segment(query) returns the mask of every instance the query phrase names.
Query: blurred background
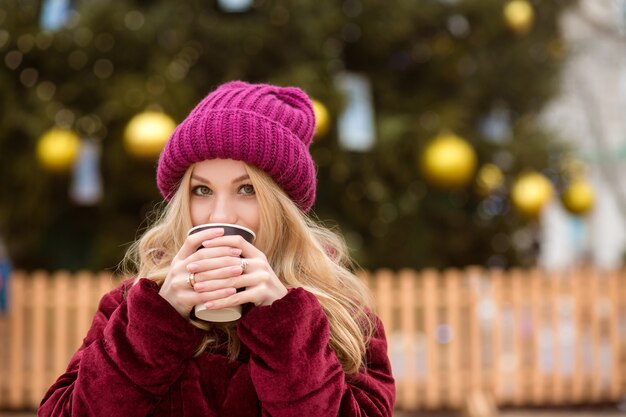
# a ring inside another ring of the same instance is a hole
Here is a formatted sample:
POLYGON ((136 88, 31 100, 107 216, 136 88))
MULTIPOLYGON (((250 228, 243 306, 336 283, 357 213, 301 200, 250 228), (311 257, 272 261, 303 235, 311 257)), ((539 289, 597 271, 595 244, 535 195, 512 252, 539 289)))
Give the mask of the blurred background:
MULTIPOLYGON (((147 225, 154 208, 162 203, 154 180, 158 153, 174 128, 201 98, 222 82, 237 79, 300 86, 314 99, 317 124, 311 151, 318 168, 318 196, 313 212, 321 221, 340 230, 376 294, 390 335, 390 355, 399 374, 409 361, 417 376, 401 375, 400 410, 446 409, 491 410, 508 399, 494 384, 476 392, 463 385, 457 402, 422 401, 411 397, 431 373, 432 349, 444 350, 459 343, 466 318, 476 311, 475 349, 482 352, 476 370, 494 363, 495 348, 482 346, 483 339, 507 341, 503 328, 523 329, 541 377, 551 377, 568 346, 588 343, 589 349, 564 354, 573 372, 562 377, 565 393, 579 361, 590 386, 611 394, 576 398, 563 404, 618 404, 626 391, 626 279, 620 272, 625 255, 626 187, 621 179, 626 172, 626 0, 340 0, 329 2, 306 0, 116 0, 4 0, 0 5, 0 302, 1 359, 8 370, 0 381, 0 408, 30 408, 67 355, 59 354, 55 369, 40 353, 39 364, 47 370, 38 387, 14 387, 15 371, 25 380, 34 369, 27 353, 44 339, 31 338, 19 328, 52 327, 53 296, 41 313, 14 291, 55 288, 59 270, 71 285, 76 274, 113 274, 127 247, 147 225), (543 305, 515 304, 518 284, 543 305), (447 294, 458 285, 460 302, 447 314, 447 294), (411 295, 407 309, 394 304, 407 289, 411 295), (544 329, 539 313, 557 304, 544 329), (428 271, 437 273, 430 307, 428 271), (15 366, 10 352, 22 351, 22 343, 28 347, 15 366), (608 379, 595 372, 602 362, 608 379), (458 282, 444 271, 460 271, 458 282), (24 301, 19 315, 10 309, 24 301), (554 290, 542 299, 544 286, 554 290), (456 329, 448 322, 458 314, 456 329), (532 271, 541 271, 536 285, 532 271), (598 303, 604 306, 594 322, 598 303)), ((562 403, 537 399, 510 404, 542 406, 562 403)), ((525 362, 514 358, 507 371, 525 362)), ((441 398, 456 389, 446 385, 441 398)), ((107 284, 86 284, 102 290, 107 284)))
MULTIPOLYGON (((281 1, 91 1, 3 1, 0 46, 3 55, 0 130, 2 158, 1 231, 14 265, 21 268, 61 268, 98 270, 115 267, 147 215, 160 199, 155 183, 155 165, 162 145, 173 128, 203 96, 222 82, 233 79, 301 86, 319 103, 319 129, 311 149, 319 171, 319 195, 314 209, 318 218, 339 225, 360 264, 365 268, 485 265, 501 267, 536 264, 543 246, 541 225, 536 220, 545 204, 557 205, 567 233, 582 232, 586 222, 578 222, 558 198, 577 180, 585 184, 573 190, 574 205, 601 186, 588 168, 597 166, 599 153, 574 141, 587 132, 579 128, 596 117, 597 103, 589 102, 581 116, 564 103, 562 80, 572 51, 578 56, 594 39, 569 45, 558 25, 559 16, 578 10, 573 2, 514 2, 507 15, 502 1, 281 1), (546 121, 551 103, 563 117, 553 124, 546 121), (515 193, 516 185, 531 191, 515 193)), ((614 21, 615 41, 621 40, 619 10, 605 11, 614 21)), ((587 94, 599 94, 586 79, 571 81, 587 94)), ((621 91, 619 84, 595 98, 603 102, 621 91)), ((611 65, 607 61, 596 76, 600 82, 611 65)), ((568 209, 585 213, 591 206, 590 202, 568 209)), ((575 243, 585 247, 589 239, 578 236, 575 243)), ((580 79, 589 69, 575 68, 580 79)))

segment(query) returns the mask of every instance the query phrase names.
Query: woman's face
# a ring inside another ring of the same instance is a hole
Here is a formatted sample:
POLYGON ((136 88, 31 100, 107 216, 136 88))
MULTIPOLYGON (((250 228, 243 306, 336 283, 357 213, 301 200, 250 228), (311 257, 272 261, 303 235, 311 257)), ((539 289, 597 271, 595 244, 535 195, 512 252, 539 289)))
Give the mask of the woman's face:
POLYGON ((193 226, 205 223, 229 223, 244 226, 258 233, 260 218, 259 208, 255 191, 247 172, 245 163, 228 159, 213 159, 196 163, 193 169, 190 184, 190 209, 193 226))

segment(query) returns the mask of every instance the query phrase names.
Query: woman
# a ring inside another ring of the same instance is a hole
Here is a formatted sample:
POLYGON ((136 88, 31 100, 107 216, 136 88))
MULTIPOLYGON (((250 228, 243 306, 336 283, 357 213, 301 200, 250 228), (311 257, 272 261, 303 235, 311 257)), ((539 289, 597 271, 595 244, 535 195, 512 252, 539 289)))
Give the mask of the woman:
POLYGON ((41 404, 38 416, 391 416, 395 395, 382 322, 373 313, 366 288, 350 270, 346 247, 334 233, 315 224, 306 214, 315 200, 315 168, 309 152, 315 121, 311 101, 303 91, 289 87, 233 82, 222 85, 202 100, 176 129, 161 154, 157 170, 157 185, 168 203, 159 219, 129 251, 127 258, 134 262, 136 279, 127 281, 103 297, 84 342, 72 359, 67 370, 48 391, 41 404), (203 303, 211 310, 243 304, 243 317, 235 323, 209 323, 194 318, 193 306, 203 303), (254 230, 257 237, 252 245, 239 236, 225 236, 221 227, 188 235, 189 228, 204 223, 232 223, 254 230))

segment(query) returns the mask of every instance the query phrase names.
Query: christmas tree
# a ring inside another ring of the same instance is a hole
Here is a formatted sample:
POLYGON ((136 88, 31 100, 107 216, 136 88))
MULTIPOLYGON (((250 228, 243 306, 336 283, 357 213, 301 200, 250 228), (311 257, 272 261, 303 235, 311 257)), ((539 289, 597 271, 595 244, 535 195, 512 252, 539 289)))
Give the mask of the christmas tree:
POLYGON ((157 154, 133 149, 124 132, 133 117, 149 110, 181 121, 196 102, 218 84, 233 79, 301 86, 329 113, 328 133, 319 132, 311 149, 319 169, 318 199, 313 211, 322 222, 340 227, 360 265, 367 268, 481 265, 521 265, 534 262, 533 218, 514 210, 510 200, 513 181, 528 170, 542 172, 558 185, 561 152, 557 136, 538 125, 537 116, 554 91, 563 54, 557 24, 559 13, 570 3, 485 0, 348 0, 337 2, 265 0, 246 2, 93 0, 75 1, 62 26, 49 31, 41 26, 43 4, 33 0, 10 0, 0 5, 0 51, 5 65, 1 67, 0 163, 0 234, 7 242, 15 265, 24 268, 112 269, 160 200, 154 179, 157 154), (351 104, 340 85, 347 75, 366 81, 368 108, 373 109, 374 142, 363 149, 349 148, 341 141, 340 120, 351 104), (88 148, 98 177, 87 189, 102 184, 102 191, 85 200, 69 192, 86 174, 72 174, 70 165, 88 148), (65 129, 54 133, 47 146, 41 142, 52 127, 65 129), (451 168, 440 164, 448 153, 454 156, 451 168), (436 150, 430 140, 440 137, 436 150))

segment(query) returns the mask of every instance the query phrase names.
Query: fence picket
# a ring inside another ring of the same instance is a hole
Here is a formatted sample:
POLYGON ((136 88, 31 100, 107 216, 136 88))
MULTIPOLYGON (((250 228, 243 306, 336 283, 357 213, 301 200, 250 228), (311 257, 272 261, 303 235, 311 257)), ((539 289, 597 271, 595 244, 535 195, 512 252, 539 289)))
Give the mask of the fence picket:
POLYGON ((489 390, 493 392, 494 398, 497 403, 502 403, 506 395, 504 390, 506 382, 502 375, 503 347, 502 339, 503 337, 503 321, 504 317, 502 313, 506 306, 503 300, 503 278, 501 270, 497 269, 490 272, 489 278, 491 285, 490 303, 493 306, 491 314, 491 356, 489 364, 490 368, 488 373, 489 377, 489 390))
POLYGON ((469 332, 468 337, 469 339, 467 345, 470 351, 469 360, 469 380, 468 401, 478 393, 480 395, 484 391, 483 380, 482 348, 480 326, 478 314, 478 301, 483 279, 483 272, 481 268, 471 267, 466 270, 469 288, 468 294, 469 298, 468 329, 469 332))
POLYGON ((69 301, 68 296, 70 284, 70 274, 65 271, 61 271, 55 274, 53 281, 53 295, 55 302, 53 312, 55 331, 52 332, 53 336, 52 351, 53 349, 53 362, 52 364, 53 374, 50 379, 61 374, 66 369, 68 360, 67 353, 69 350, 69 334, 68 317, 69 301))
POLYGON ((32 322, 30 328, 25 329, 30 333, 29 339, 31 340, 32 358, 31 367, 28 372, 27 376, 32 382, 29 392, 30 404, 37 405, 41 399, 41 393, 45 391, 46 386, 45 373, 46 375, 45 356, 47 343, 46 342, 46 325, 45 321, 47 310, 47 282, 47 273, 43 271, 38 271, 33 274, 32 290, 29 294, 32 296, 31 311, 32 322))
POLYGON ((439 356, 439 350, 437 336, 437 323, 438 319, 437 315, 438 299, 439 295, 438 292, 437 283, 439 276, 435 270, 429 269, 422 272, 424 299, 424 332, 426 339, 426 346, 427 366, 426 371, 428 382, 426 386, 426 407, 429 409, 435 409, 439 406, 440 398, 440 372, 438 372, 439 356))
POLYGON ((613 364, 611 369, 609 398, 613 401, 620 400, 621 389, 620 384, 620 376, 623 371, 620 355, 621 354, 619 316, 620 312, 619 295, 619 276, 616 270, 608 272, 608 291, 610 302, 610 313, 608 326, 613 364))
MULTIPOLYGON (((388 352, 394 352, 395 350, 393 333, 395 329, 393 318, 393 299, 394 295, 393 286, 393 275, 391 271, 382 269, 376 272, 374 280, 376 285, 374 293, 375 293, 376 308, 378 315, 382 322, 388 336, 388 352)), ((398 401, 402 400, 404 380, 399 378, 396 382, 396 390, 398 401)))
POLYGON ((524 402, 525 398, 524 394, 527 392, 528 382, 526 361, 527 345, 525 342, 527 328, 526 321, 525 308, 528 298, 525 290, 527 287, 524 282, 525 277, 522 271, 516 268, 510 271, 512 314, 513 327, 512 332, 512 340, 511 365, 514 369, 513 384, 513 394, 512 403, 517 406, 521 406, 524 402))
POLYGON ((597 300, 589 303, 590 313, 591 343, 591 396, 596 402, 601 396, 602 387, 601 359, 601 319, 601 302, 596 302, 602 300, 600 284, 599 280, 600 276, 596 269, 588 272, 590 276, 589 300, 597 300))
MULTIPOLYGON (((0 404, 4 404, 8 402, 5 384, 9 377, 7 373, 9 366, 9 351, 10 349, 9 342, 5 342, 4 344, 0 343, 0 404)), ((6 340, 1 338, 9 334, 8 327, 9 322, 8 317, 8 312, 0 313, 0 340, 6 340)))
POLYGON ((585 329, 586 319, 585 321, 586 305, 586 292, 584 276, 580 270, 574 270, 571 275, 573 287, 572 291, 574 302, 574 341, 573 345, 574 365, 572 380, 571 394, 569 398, 571 403, 578 403, 583 399, 584 382, 586 374, 583 368, 584 358, 585 329))
POLYGON ((11 275, 11 286, 9 320, 9 328, 10 334, 9 341, 10 345, 8 378, 5 382, 8 386, 8 406, 14 408, 23 407, 24 392, 27 380, 24 375, 24 363, 26 346, 25 335, 25 320, 23 307, 26 301, 26 291, 27 277, 25 273, 18 271, 11 275))
MULTIPOLYGON (((399 275, 400 287, 399 285, 400 297, 397 299, 400 300, 400 327, 403 339, 405 363, 404 364, 406 370, 412 370, 416 369, 416 354, 417 350, 415 344, 416 323, 415 298, 415 286, 416 276, 414 272, 409 270, 402 270, 399 275)), ((417 382, 415 372, 408 372, 404 380, 403 395, 404 402, 408 408, 412 409, 416 408, 418 401, 417 382)))
POLYGON ((450 332, 446 360, 448 367, 445 374, 447 377, 448 399, 448 403, 451 408, 458 409, 463 406, 462 401, 464 389, 465 373, 462 367, 461 352, 462 347, 461 322, 462 312, 463 306, 459 295, 461 280, 461 273, 457 270, 447 270, 444 277, 446 287, 445 294, 446 294, 445 305, 448 325, 450 332))
MULTIPOLYGON (((620 389, 620 395, 623 396, 626 391, 626 330, 624 324, 620 323, 616 331, 618 332, 618 337, 621 342, 620 350, 615 354, 618 355, 617 363, 618 361, 620 363, 620 367, 623 371, 621 372, 620 389)), ((626 284, 624 281, 626 278, 626 270, 624 269, 619 270, 620 280, 618 286, 619 298, 618 317, 622 320, 626 320, 626 284)))
POLYGON ((93 306, 91 302, 91 286, 93 279, 91 274, 86 271, 81 271, 77 273, 76 281, 77 279, 76 288, 77 291, 76 296, 76 331, 81 339, 85 336, 89 328, 93 314, 93 306))
POLYGON ((549 382, 550 389, 549 391, 551 403, 555 406, 563 403, 562 371, 562 362, 561 339, 562 331, 560 310, 564 307, 563 300, 564 295, 562 291, 563 284, 561 278, 561 274, 557 272, 552 272, 547 275, 548 281, 547 311, 550 315, 551 339, 551 372, 549 382))

